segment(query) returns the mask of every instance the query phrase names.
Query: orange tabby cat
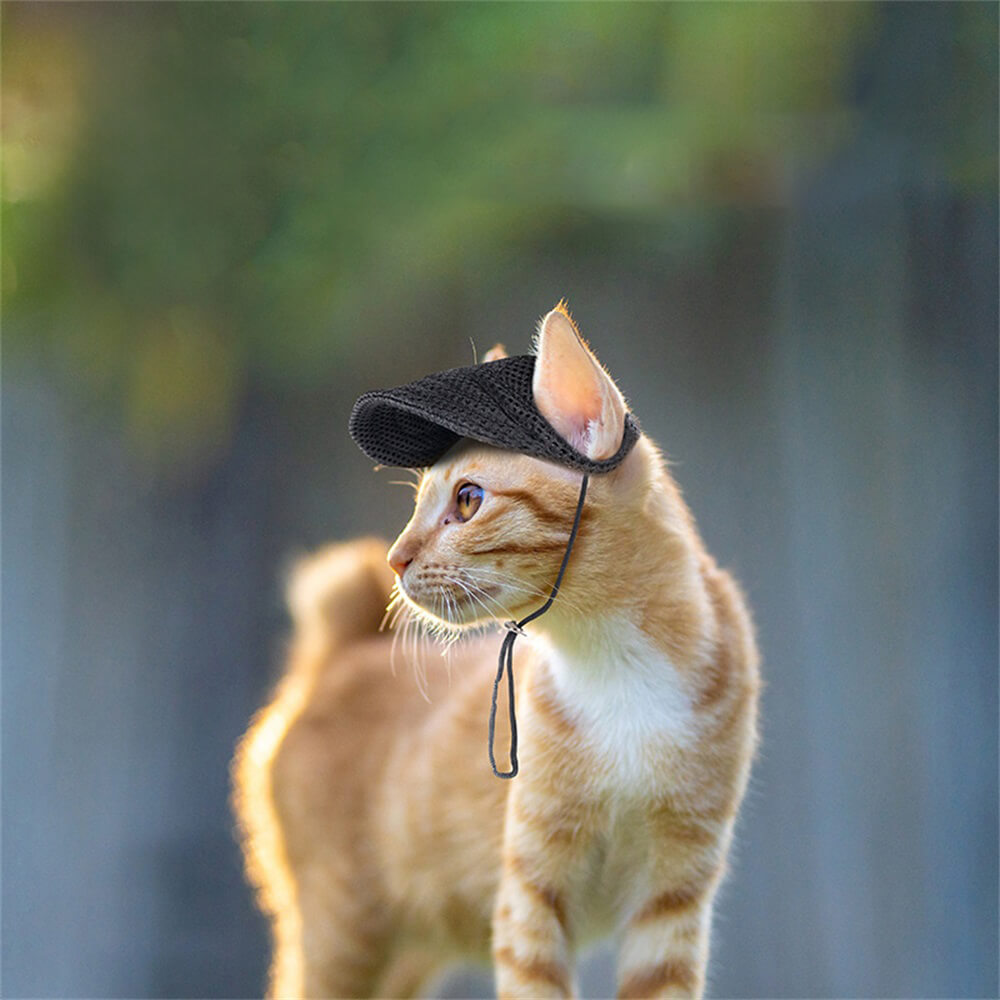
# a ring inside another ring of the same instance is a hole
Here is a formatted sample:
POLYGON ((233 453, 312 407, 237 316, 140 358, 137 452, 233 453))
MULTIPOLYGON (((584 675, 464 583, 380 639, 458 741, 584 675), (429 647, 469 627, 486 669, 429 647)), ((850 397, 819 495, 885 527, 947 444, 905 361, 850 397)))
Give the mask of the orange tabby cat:
MULTIPOLYGON (((399 599, 425 618, 451 629, 525 616, 547 597, 565 550, 580 487, 580 472, 466 440, 421 475, 413 517, 391 549, 371 538, 329 548, 302 564, 289 587, 295 630, 287 675, 242 742, 235 763, 235 797, 248 873, 273 924, 275 949, 270 988, 275 997, 411 997, 443 966, 464 958, 492 958, 500 997, 566 997, 574 994, 574 955, 583 942, 608 933, 617 933, 619 997, 699 996, 704 989, 712 909, 755 747, 758 661, 750 619, 739 589, 708 553, 656 446, 644 435, 615 471, 593 477, 565 580, 552 610, 528 626, 515 655, 521 771, 512 782, 493 778, 485 751, 486 717, 499 640, 496 634, 459 643, 451 651, 450 669, 429 671, 425 691, 391 668, 391 641, 378 633, 395 572, 399 599)), ((540 412, 580 453, 597 460, 614 454, 622 437, 625 403, 560 306, 540 326, 532 392, 540 412)), ((497 747, 506 747, 510 732, 498 721, 497 747)))

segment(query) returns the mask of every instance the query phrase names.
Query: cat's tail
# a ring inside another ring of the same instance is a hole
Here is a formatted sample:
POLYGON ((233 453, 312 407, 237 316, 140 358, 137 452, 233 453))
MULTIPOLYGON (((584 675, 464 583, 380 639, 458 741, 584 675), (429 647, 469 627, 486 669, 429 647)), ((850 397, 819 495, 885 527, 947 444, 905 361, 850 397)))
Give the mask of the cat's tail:
POLYGON ((294 623, 294 646, 302 653, 323 658, 337 649, 378 631, 384 617, 393 579, 386 557, 388 546, 382 539, 368 537, 346 543, 330 545, 300 560, 290 573, 286 593, 288 607, 294 623))
POLYGON ((302 996, 302 928, 295 881, 287 854, 284 829, 279 813, 275 769, 287 733, 307 704, 317 676, 330 664, 335 668, 336 651, 378 630, 391 589, 392 575, 386 562, 387 544, 379 539, 369 538, 329 546, 299 561, 289 576, 286 596, 294 627, 287 669, 270 702, 255 718, 238 746, 232 768, 232 802, 249 882, 256 888, 260 906, 271 918, 274 947, 269 996, 302 996))

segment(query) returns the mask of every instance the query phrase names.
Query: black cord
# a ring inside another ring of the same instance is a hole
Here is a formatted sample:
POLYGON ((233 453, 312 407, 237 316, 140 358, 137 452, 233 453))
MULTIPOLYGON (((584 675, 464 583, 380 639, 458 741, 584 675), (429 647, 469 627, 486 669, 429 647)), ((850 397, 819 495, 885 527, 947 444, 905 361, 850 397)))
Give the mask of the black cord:
POLYGON ((518 743, 515 704, 515 688, 513 672, 513 648, 518 636, 524 634, 524 626, 545 613, 555 601, 577 536, 590 475, 584 474, 573 524, 561 565, 552 590, 545 604, 518 622, 510 621, 503 624, 507 631, 500 650, 497 673, 494 681, 489 722, 489 735, 488 746, 490 762, 495 776, 502 779, 511 779, 517 775, 519 768, 517 753, 518 743), (499 686, 506 670, 508 680, 508 696, 511 740, 509 756, 511 769, 502 773, 497 768, 494 752, 495 727, 499 686))

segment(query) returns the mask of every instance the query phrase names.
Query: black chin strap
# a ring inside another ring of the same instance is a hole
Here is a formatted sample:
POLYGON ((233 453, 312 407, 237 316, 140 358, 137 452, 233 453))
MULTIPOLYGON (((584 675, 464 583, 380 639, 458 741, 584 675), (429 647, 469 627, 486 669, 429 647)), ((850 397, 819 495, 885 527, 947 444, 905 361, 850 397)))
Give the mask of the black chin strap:
POLYGON ((543 605, 518 622, 512 620, 504 623, 507 632, 500 650, 498 668, 493 687, 491 708, 489 720, 489 759, 495 776, 502 779, 510 779, 516 776, 519 769, 517 753, 518 740, 515 707, 515 688, 513 672, 513 647, 518 636, 524 634, 524 626, 548 611, 557 597, 578 531, 590 476, 585 474, 582 480, 578 502, 571 531, 559 571, 550 595, 543 605), (504 772, 498 771, 494 754, 495 728, 499 686, 506 670, 507 675, 510 729, 510 748, 509 755, 511 770, 504 772))

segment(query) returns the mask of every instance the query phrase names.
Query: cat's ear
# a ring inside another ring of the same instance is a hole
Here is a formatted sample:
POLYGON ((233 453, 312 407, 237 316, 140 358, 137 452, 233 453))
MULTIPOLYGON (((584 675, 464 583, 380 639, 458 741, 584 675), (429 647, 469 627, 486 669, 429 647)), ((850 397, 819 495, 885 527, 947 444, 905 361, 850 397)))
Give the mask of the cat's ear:
POLYGON ((537 341, 537 356, 533 378, 533 396, 538 409, 558 433, 579 452, 594 460, 609 458, 619 451, 624 431, 625 403, 618 389, 582 340, 564 305, 562 302, 540 322, 537 341))
POLYGON ((483 363, 490 362, 507 358, 508 356, 507 352, 503 344, 497 343, 483 356, 483 363))

